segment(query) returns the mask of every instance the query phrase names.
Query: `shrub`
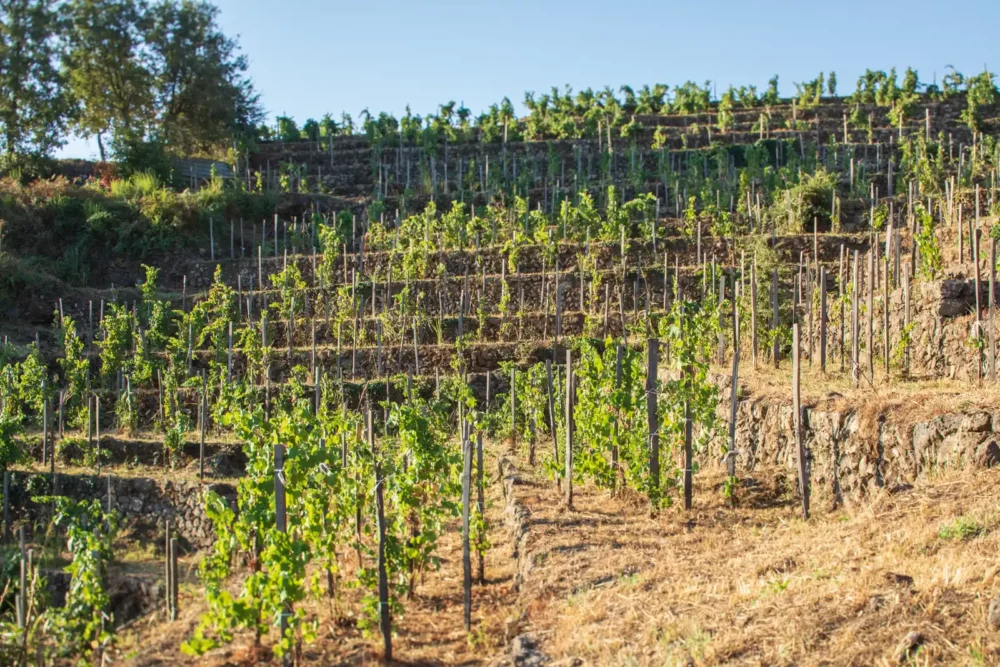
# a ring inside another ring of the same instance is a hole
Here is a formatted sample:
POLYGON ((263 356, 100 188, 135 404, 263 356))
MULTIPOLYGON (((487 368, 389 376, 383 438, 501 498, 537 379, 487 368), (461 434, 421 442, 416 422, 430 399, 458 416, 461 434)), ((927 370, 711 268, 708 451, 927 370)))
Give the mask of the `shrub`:
POLYGON ((116 163, 116 172, 119 177, 124 178, 143 172, 153 174, 162 182, 170 182, 172 173, 172 166, 163 143, 156 139, 146 140, 140 137, 123 135, 119 135, 113 139, 111 147, 112 155, 116 163))
POLYGON ((973 538, 978 536, 985 532, 985 526, 973 518, 968 516, 960 516, 952 522, 941 527, 938 534, 939 538, 945 540, 964 540, 973 538))

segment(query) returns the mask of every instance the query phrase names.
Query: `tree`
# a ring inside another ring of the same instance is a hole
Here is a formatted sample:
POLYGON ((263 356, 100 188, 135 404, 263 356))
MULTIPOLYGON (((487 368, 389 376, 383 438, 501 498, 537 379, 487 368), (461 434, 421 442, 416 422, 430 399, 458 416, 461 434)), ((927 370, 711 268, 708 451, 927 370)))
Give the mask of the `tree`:
POLYGON ((186 0, 163 0, 149 10, 150 26, 145 36, 155 92, 155 105, 159 112, 158 123, 165 142, 175 153, 214 153, 235 135, 251 134, 264 117, 259 97, 246 73, 248 62, 245 56, 240 54, 237 42, 222 33, 217 23, 218 9, 204 1, 186 0))
POLYGON ((56 13, 53 0, 0 0, 0 123, 3 127, 3 149, 9 161, 24 155, 44 156, 61 145, 70 110, 70 106, 62 87, 62 77, 56 65, 55 56, 64 27, 56 13))
POLYGON ((105 160, 104 133, 142 134, 152 115, 153 93, 150 86, 151 72, 147 69, 142 49, 146 7, 144 2, 133 0, 74 0, 69 6, 71 26, 69 33, 70 48, 64 63, 71 92, 79 107, 76 125, 82 136, 96 136, 101 160, 105 160))

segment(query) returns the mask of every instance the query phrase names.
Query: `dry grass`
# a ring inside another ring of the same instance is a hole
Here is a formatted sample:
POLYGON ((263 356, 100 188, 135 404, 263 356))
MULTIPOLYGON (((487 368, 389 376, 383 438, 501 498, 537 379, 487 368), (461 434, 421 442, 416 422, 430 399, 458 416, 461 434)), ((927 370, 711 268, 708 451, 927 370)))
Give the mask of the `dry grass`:
POLYGON ((916 664, 995 664, 1000 658, 1000 637, 986 628, 986 607, 1000 590, 997 521, 1000 472, 988 471, 928 479, 897 495, 883 495, 849 510, 801 521, 794 497, 774 491, 777 480, 745 479, 741 488, 742 508, 726 508, 720 490, 723 475, 707 472, 696 477, 695 511, 669 509, 652 519, 642 504, 610 498, 607 493, 586 486, 578 490, 572 513, 560 508, 550 484, 532 486, 524 497, 532 512, 532 557, 535 564, 523 597, 526 631, 542 640, 542 648, 559 664, 642 665, 705 664, 794 665, 815 664, 859 665, 888 664, 902 636, 916 630, 926 638, 915 659, 916 664))

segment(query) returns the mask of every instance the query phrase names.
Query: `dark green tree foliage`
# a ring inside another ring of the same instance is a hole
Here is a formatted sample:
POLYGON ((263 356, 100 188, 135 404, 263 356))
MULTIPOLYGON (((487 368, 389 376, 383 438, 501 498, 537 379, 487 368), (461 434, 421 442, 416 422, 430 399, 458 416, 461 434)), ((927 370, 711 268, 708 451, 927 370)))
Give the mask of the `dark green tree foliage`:
POLYGON ((143 49, 143 33, 147 23, 145 17, 146 5, 135 0, 75 0, 68 5, 70 27, 68 33, 69 50, 64 61, 70 90, 78 107, 75 127, 85 137, 96 136, 101 158, 105 159, 104 134, 111 133, 135 141, 134 135, 141 133, 151 119, 153 99, 147 62, 143 49))
POLYGON ((236 41, 223 34, 217 24, 218 8, 205 2, 166 0, 151 7, 148 14, 149 28, 145 38, 150 60, 155 108, 159 111, 155 121, 167 146, 181 154, 212 153, 225 146, 235 134, 250 133, 264 117, 259 98, 246 74, 248 60, 239 51, 236 41))
POLYGON ((0 0, 0 124, 2 128, 3 151, 9 163, 16 163, 15 156, 36 156, 45 155, 62 144, 69 106, 64 90, 62 77, 56 65, 55 56, 60 46, 58 36, 62 31, 62 25, 55 11, 56 4, 51 0, 0 0))

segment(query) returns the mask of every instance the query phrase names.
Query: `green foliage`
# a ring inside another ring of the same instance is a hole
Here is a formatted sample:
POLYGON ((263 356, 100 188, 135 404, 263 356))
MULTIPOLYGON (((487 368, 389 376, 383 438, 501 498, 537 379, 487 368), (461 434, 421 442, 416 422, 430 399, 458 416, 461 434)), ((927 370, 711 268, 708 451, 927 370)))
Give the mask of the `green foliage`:
POLYGON ((343 239, 335 225, 319 225, 318 232, 321 255, 317 268, 317 277, 321 286, 328 288, 338 282, 337 263, 343 239))
POLYGON ((794 83, 797 90, 797 102, 799 107, 805 109, 814 107, 820 104, 824 86, 824 74, 821 72, 817 78, 811 81, 803 83, 794 83))
POLYGON ((283 141, 295 141, 301 139, 301 133, 294 120, 286 116, 279 116, 277 119, 277 138, 283 141))
POLYGON ((661 385, 659 410, 661 441, 661 448, 667 452, 680 450, 683 446, 685 422, 685 404, 689 407, 690 416, 693 426, 693 439, 692 446, 695 451, 705 451, 714 438, 718 420, 716 409, 719 401, 718 388, 709 377, 710 364, 714 351, 719 330, 719 308, 725 308, 709 295, 701 302, 685 299, 675 301, 669 314, 658 323, 661 344, 670 346, 673 377, 661 385))
POLYGON ((697 198, 693 196, 689 196, 683 215, 684 226, 683 231, 688 238, 694 237, 696 231, 698 219, 698 214, 696 206, 697 198))
POLYGON ((150 120, 152 97, 149 85, 149 74, 140 57, 142 42, 141 10, 135 0, 75 0, 68 4, 69 22, 67 38, 69 49, 65 56, 69 90, 79 105, 79 111, 74 123, 85 136, 97 136, 101 161, 106 159, 102 135, 109 132, 129 136, 150 120))
POLYGON ((876 206, 874 207, 870 222, 872 230, 878 232, 882 231, 884 229, 889 217, 889 210, 888 206, 885 202, 881 202, 876 206))
POLYGON ((683 84, 674 88, 674 99, 671 105, 671 110, 676 113, 686 113, 686 114, 697 113, 706 110, 710 107, 710 101, 711 81, 706 81, 704 87, 701 87, 692 81, 688 81, 683 84))
MULTIPOLYGON (((120 132, 114 135, 111 145, 111 154, 116 163, 116 175, 125 180, 141 175, 158 179, 154 186, 143 188, 143 194, 149 196, 162 187, 161 183, 171 183, 173 174, 173 168, 165 146, 158 138, 147 139, 132 133, 120 132)), ((123 195, 115 193, 117 197, 123 195)))
POLYGON ((17 378, 17 396, 18 404, 29 410, 36 418, 40 424, 44 403, 47 397, 46 384, 48 375, 44 361, 37 346, 33 342, 27 356, 18 366, 17 378))
MULTIPOLYGON (((544 364, 536 364, 526 369, 517 369, 514 375, 514 405, 512 410, 510 392, 503 396, 497 409, 499 420, 495 434, 504 438, 516 437, 519 441, 537 443, 540 437, 541 430, 547 426, 548 420, 547 416, 546 377, 544 364)), ((510 378, 517 366, 512 362, 505 361, 500 364, 500 374, 504 377, 510 378)))
POLYGON ((173 421, 164 433, 164 444, 168 451, 175 453, 181 450, 185 443, 185 436, 192 426, 190 418, 185 414, 181 412, 177 412, 173 417, 173 421))
POLYGON ((219 8, 208 3, 184 2, 165 0, 149 6, 145 19, 148 27, 144 35, 144 44, 151 76, 154 108, 158 110, 156 129, 166 144, 178 153, 186 155, 219 153, 228 149, 230 140, 250 132, 264 117, 259 98, 246 74, 248 63, 235 40, 223 34, 218 24, 219 8))
POLYGON ((89 372, 89 362, 84 354, 84 343, 77 333, 75 324, 72 318, 68 316, 60 318, 56 314, 56 341, 63 350, 63 355, 58 361, 62 371, 62 380, 65 386, 64 409, 67 425, 77 426, 83 422, 87 413, 87 396, 89 372))
POLYGON ((136 398, 133 394, 130 383, 126 377, 126 383, 125 390, 122 391, 115 404, 115 414, 118 427, 121 432, 131 435, 137 432, 138 418, 136 406, 136 398))
POLYGON ((22 447, 18 438, 23 432, 21 420, 8 414, 5 407, 4 411, 0 413, 0 472, 8 469, 12 466, 25 463, 30 460, 30 456, 22 447))
POLYGON ((962 111, 961 118, 973 132, 982 132, 982 122, 981 107, 996 104, 1000 99, 1000 94, 994 81, 997 76, 985 69, 981 74, 965 78, 967 107, 962 111))
MULTIPOLYGON (((735 496, 739 483, 737 476, 727 476, 722 487, 723 496, 727 501, 731 501, 735 496)), ((834 94, 832 90, 830 94, 834 94)))
POLYGON ((5 167, 9 169, 23 165, 27 159, 47 155, 61 145, 70 109, 70 102, 63 85, 63 76, 57 67, 57 56, 60 46, 58 38, 61 28, 59 9, 51 2, 5 2, 0 9, 0 47, 4 55, 4 67, 0 69, 0 121, 5 167))
POLYGON ((760 101, 767 106, 773 106, 780 103, 780 99, 778 91, 778 85, 779 79, 778 75, 776 75, 770 79, 769 78, 768 88, 762 96, 760 101))
POLYGON ((723 94, 718 107, 717 121, 719 132, 726 133, 732 126, 734 117, 732 111, 735 105, 735 91, 731 85, 723 94))
POLYGON ((270 279, 273 287, 279 291, 280 301, 271 304, 271 309, 278 318, 288 318, 292 311, 293 299, 298 296, 293 312, 298 313, 304 311, 304 304, 301 294, 306 289, 306 284, 296 263, 289 264, 281 271, 271 275, 270 279))
POLYGON ((941 526, 938 533, 939 539, 946 540, 962 541, 976 537, 984 533, 986 529, 985 526, 973 517, 964 515, 957 518, 952 522, 941 526))
POLYGON ((169 173, 162 170, 166 150, 185 155, 197 153, 224 155, 232 139, 245 135, 263 119, 258 97, 245 73, 248 64, 234 40, 223 35, 217 24, 218 9, 211 4, 167 0, 151 4, 129 0, 75 0, 68 4, 69 14, 65 63, 68 76, 67 88, 80 106, 75 124, 84 135, 97 137, 102 161, 105 157, 102 135, 111 133, 116 157, 124 162, 126 176, 137 170, 151 170, 167 181, 169 173))
MULTIPOLYGON (((181 648, 194 656, 231 640, 238 629, 245 628, 261 634, 278 627, 281 616, 290 607, 287 634, 275 638, 274 651, 279 655, 287 654, 298 641, 311 641, 317 633, 316 622, 306 615, 302 601, 334 594, 333 586, 361 586, 367 591, 358 622, 363 630, 374 628, 377 610, 373 495, 376 463, 382 471, 386 509, 386 563, 390 584, 390 603, 397 614, 402 612, 403 598, 410 595, 422 570, 437 566, 436 548, 448 519, 458 515, 459 456, 445 439, 451 428, 445 413, 421 401, 391 405, 387 428, 374 449, 362 435, 359 414, 322 404, 317 414, 300 379, 305 369, 297 369, 272 405, 271 418, 265 419, 262 407, 237 396, 219 417, 220 424, 237 432, 247 456, 247 474, 238 483, 236 512, 212 492, 206 495, 206 510, 216 530, 217 542, 198 568, 206 589, 208 609, 191 638, 181 648), (286 445, 282 477, 285 483, 290 532, 285 534, 275 529, 273 445, 279 442, 286 445), (344 565, 345 549, 355 550, 362 566, 352 573, 344 565), (235 592, 227 583, 240 564, 249 566, 235 592)), ((455 395, 475 406, 466 387, 455 395)), ((476 538, 480 549, 488 548, 488 541, 476 538)))
POLYGON ((56 503, 54 523, 65 530, 67 550, 72 554, 72 562, 65 568, 71 577, 64 607, 49 608, 45 613, 45 627, 57 640, 58 653, 64 656, 88 657, 106 649, 113 640, 114 623, 109 608, 111 602, 106 589, 107 567, 113 556, 112 546, 119 528, 118 512, 104 513, 100 499, 76 502, 62 497, 40 499, 56 503))
MULTIPOLYGON (((229 323, 238 321, 238 307, 235 290, 224 282, 222 278, 221 267, 217 266, 214 273, 212 285, 206 298, 196 303, 189 313, 187 319, 193 332, 195 349, 204 349, 207 345, 213 353, 213 358, 216 362, 223 363, 228 349, 228 331, 229 323)), ((186 340, 187 326, 180 326, 179 332, 183 337, 183 345, 186 350, 186 340)), ((174 344, 175 349, 181 341, 177 340, 174 344)))
POLYGON ((650 485, 648 462, 648 430, 646 422, 645 379, 642 354, 625 346, 623 353, 620 385, 616 382, 617 356, 615 340, 607 339, 602 353, 590 343, 582 343, 580 350, 580 361, 574 373, 578 382, 574 415, 577 436, 574 441, 574 472, 593 479, 599 486, 614 488, 622 484, 648 494, 656 505, 661 494, 650 485))
POLYGON ((814 218, 818 222, 821 229, 832 227, 831 213, 837 185, 837 176, 821 167, 811 174, 803 173, 800 181, 785 190, 784 194, 776 193, 768 214, 780 229, 796 233, 812 232, 814 218))
POLYGON ((101 323, 102 333, 98 343, 101 363, 101 375, 107 385, 116 380, 118 371, 126 368, 126 360, 131 350, 132 336, 132 316, 124 304, 111 303, 106 306, 107 310, 101 323))
POLYGON ((930 212, 926 210, 921 203, 917 202, 914 207, 914 214, 917 218, 919 231, 916 236, 917 249, 920 262, 919 269, 921 274, 928 280, 933 280, 942 267, 943 263, 940 245, 934 232, 933 218, 930 212))

